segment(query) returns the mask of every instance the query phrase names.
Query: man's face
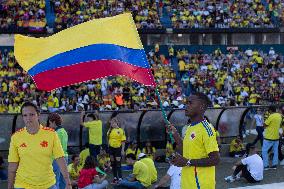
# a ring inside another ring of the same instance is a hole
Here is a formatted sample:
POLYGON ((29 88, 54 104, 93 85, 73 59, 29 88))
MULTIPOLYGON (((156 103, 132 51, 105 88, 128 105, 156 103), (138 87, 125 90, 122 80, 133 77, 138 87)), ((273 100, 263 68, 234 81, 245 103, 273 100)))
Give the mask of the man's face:
POLYGON ((192 95, 188 97, 186 105, 185 115, 189 117, 194 117, 196 114, 201 113, 202 108, 202 104, 200 100, 199 100, 197 96, 193 95, 192 95))
POLYGON ((38 125, 39 123, 39 116, 37 112, 34 107, 30 106, 28 106, 23 108, 22 113, 23 120, 26 126, 31 126, 38 125))

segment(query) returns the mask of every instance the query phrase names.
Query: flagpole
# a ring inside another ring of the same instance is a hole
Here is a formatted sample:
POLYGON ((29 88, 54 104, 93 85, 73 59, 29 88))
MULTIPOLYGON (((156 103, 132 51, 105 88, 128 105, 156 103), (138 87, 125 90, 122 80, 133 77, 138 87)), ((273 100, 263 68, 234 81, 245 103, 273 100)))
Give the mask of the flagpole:
POLYGON ((166 123, 166 124, 168 128, 170 139, 172 144, 175 142, 171 131, 170 130, 170 122, 168 120, 165 110, 164 110, 160 95, 159 91, 158 90, 158 85, 156 85, 155 88, 155 93, 158 98, 159 103, 161 111, 162 111, 163 118, 166 123))

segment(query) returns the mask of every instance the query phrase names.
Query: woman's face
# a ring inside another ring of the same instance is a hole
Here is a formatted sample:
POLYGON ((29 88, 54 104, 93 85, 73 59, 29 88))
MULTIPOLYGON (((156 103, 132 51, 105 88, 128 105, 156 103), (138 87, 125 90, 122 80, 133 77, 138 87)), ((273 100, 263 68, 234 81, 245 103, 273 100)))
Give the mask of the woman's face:
POLYGON ((31 106, 27 106, 22 109, 22 115, 24 123, 27 127, 38 126, 39 126, 39 115, 35 109, 35 108, 31 106))
POLYGON ((75 157, 74 161, 73 159, 73 164, 76 165, 78 165, 80 162, 80 158, 79 157, 75 157))

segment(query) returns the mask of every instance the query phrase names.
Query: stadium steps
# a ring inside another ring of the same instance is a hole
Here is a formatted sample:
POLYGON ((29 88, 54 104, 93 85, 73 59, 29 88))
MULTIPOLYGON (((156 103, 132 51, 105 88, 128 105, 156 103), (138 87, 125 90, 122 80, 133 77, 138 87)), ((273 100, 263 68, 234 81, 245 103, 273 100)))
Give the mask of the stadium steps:
POLYGON ((47 25, 49 28, 53 28, 54 27, 55 19, 55 14, 54 10, 51 10, 50 1, 51 0, 45 0, 46 5, 45 8, 46 15, 47 25))

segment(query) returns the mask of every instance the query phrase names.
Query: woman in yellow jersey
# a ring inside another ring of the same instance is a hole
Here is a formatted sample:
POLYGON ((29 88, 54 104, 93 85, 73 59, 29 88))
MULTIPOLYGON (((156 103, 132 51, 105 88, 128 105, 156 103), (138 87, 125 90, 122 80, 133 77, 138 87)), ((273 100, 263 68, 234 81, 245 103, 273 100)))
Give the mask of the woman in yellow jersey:
POLYGON ((66 183, 66 189, 72 189, 66 164, 64 157, 64 153, 57 135, 53 128, 43 127, 39 122, 39 111, 36 105, 30 102, 26 102, 22 105, 21 112, 25 127, 13 134, 10 144, 8 162, 9 162, 8 175, 9 176, 8 183, 8 189, 24 188, 51 189, 57 189, 55 182, 55 175, 52 168, 52 157, 55 159, 61 171, 66 183))
POLYGON ((118 179, 120 180, 122 178, 121 165, 121 159, 124 154, 124 150, 126 137, 125 134, 124 130, 120 127, 120 123, 117 117, 113 117, 110 121, 110 128, 107 133, 109 149, 110 158, 112 167, 113 175, 114 179, 112 183, 117 183, 118 179))
POLYGON ((136 141, 133 141, 128 147, 126 151, 126 155, 130 154, 134 154, 138 160, 138 156, 141 152, 142 151, 138 148, 137 143, 136 141))
POLYGON ((70 176, 71 182, 73 187, 77 186, 78 181, 79 173, 82 168, 80 164, 80 159, 78 154, 75 154, 71 156, 72 163, 68 165, 68 171, 70 176))
POLYGON ((156 151, 156 148, 152 146, 151 142, 149 140, 146 144, 146 145, 142 150, 142 152, 146 154, 147 156, 148 157, 152 159, 153 160, 155 160, 156 153, 155 155, 156 151))

